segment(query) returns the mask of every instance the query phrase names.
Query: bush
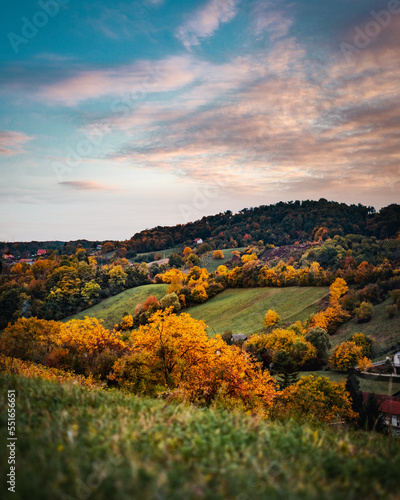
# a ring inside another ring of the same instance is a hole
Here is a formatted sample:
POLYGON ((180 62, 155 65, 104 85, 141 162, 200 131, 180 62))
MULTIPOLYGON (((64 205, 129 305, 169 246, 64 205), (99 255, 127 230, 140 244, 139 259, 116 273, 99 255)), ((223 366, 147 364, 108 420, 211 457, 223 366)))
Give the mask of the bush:
POLYGON ((217 250, 213 252, 213 258, 217 260, 224 259, 224 255, 222 251, 221 250, 217 250))
POLYGON ((386 313, 389 318, 393 318, 396 314, 398 309, 396 304, 393 304, 386 307, 386 313))
POLYGON ((355 313, 358 323, 362 323, 370 321, 372 317, 373 313, 373 307, 372 303, 368 302, 362 302, 360 306, 361 307, 359 307, 355 309, 355 313))

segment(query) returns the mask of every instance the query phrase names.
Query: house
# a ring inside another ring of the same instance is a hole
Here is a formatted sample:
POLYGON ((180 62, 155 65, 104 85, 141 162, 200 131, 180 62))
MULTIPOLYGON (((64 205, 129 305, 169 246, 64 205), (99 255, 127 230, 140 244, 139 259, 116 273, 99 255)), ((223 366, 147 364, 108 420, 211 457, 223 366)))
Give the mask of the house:
POLYGON ((19 263, 27 263, 28 265, 32 265, 35 261, 32 259, 21 259, 20 258, 19 263))
POLYGON ((248 337, 244 334, 233 334, 232 337, 232 342, 235 343, 240 343, 246 341, 248 337))
MULTIPOLYGON (((384 417, 389 428, 394 435, 400 436, 400 397, 375 394, 376 399, 380 405, 380 410, 384 417)), ((365 404, 367 401, 370 393, 363 393, 363 397, 365 404)))
POLYGON ((13 255, 9 254, 3 254, 2 258, 9 261, 12 261, 16 258, 13 255))
POLYGON ((101 244, 98 244, 96 248, 97 251, 100 251, 102 248, 101 244))
POLYGON ((202 244, 203 242, 204 241, 200 238, 196 238, 194 241, 195 244, 198 245, 202 244))
POLYGON ((39 256, 44 256, 46 254, 46 250, 44 249, 38 249, 36 255, 39 256))
POLYGON ((394 370, 397 375, 400 375, 400 351, 399 351, 394 354, 393 364, 394 370))

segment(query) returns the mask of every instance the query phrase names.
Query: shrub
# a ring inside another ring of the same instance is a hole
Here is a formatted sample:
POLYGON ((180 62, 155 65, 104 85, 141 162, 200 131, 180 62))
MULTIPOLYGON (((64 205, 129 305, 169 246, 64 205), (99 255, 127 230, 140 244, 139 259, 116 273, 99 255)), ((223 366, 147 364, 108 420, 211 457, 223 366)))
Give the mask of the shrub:
POLYGON ((398 309, 396 304, 392 304, 386 307, 386 313, 389 318, 393 318, 397 313, 397 311, 398 309))
POLYGON ((368 302, 362 302, 360 306, 359 307, 355 309, 355 313, 358 323, 362 323, 370 321, 372 319, 373 311, 373 307, 372 303, 368 302))
POLYGON ((213 258, 217 260, 224 259, 224 255, 222 251, 221 250, 217 250, 213 252, 213 258))

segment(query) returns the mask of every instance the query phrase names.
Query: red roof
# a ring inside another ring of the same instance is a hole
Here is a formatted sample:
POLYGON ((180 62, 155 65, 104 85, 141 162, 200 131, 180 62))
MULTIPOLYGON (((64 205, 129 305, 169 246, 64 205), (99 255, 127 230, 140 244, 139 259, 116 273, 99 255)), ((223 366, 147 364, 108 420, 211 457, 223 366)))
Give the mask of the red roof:
MULTIPOLYGON (((380 412, 395 415, 400 415, 400 397, 390 396, 375 394, 377 401, 381 404, 380 408, 380 412)), ((363 393, 363 398, 365 403, 366 403, 370 394, 368 393, 363 393)))
POLYGON ((37 251, 37 255, 44 255, 46 254, 46 250, 44 249, 40 249, 37 251))

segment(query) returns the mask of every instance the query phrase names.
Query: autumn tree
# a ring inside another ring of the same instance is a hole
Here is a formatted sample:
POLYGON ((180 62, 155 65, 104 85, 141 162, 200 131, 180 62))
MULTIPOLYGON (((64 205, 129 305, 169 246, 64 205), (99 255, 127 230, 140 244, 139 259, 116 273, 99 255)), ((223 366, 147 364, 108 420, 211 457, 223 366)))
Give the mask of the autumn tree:
POLYGON ((374 341, 372 338, 362 333, 354 333, 349 339, 349 340, 362 348, 362 355, 370 358, 372 353, 372 348, 374 341))
POLYGON ((363 350, 361 346, 357 345, 351 341, 345 341, 338 345, 334 350, 330 358, 330 362, 333 369, 341 370, 345 371, 358 365, 360 361, 363 357, 363 350))
MULTIPOLYGON (((178 316, 168 311, 157 311, 150 319, 148 324, 131 333, 131 355, 136 357, 130 366, 145 366, 146 380, 152 379, 152 383, 171 391, 173 397, 180 397, 193 403, 204 405, 216 404, 228 407, 237 405, 247 410, 258 411, 267 416, 275 395, 274 381, 268 373, 262 373, 259 365, 253 363, 250 356, 237 347, 227 345, 220 336, 211 339, 207 336, 204 322, 195 320, 185 313, 178 316)), ((124 366, 116 366, 114 374, 115 380, 120 380, 119 368, 124 371, 127 365, 125 360, 124 366)), ((134 377, 138 378, 137 372, 134 377)))
POLYGON ((224 255, 222 251, 220 250, 215 250, 213 253, 213 258, 217 260, 219 260, 224 259, 224 255))
POLYGON ((348 287, 346 282, 344 279, 340 278, 336 278, 334 282, 331 284, 330 289, 330 303, 333 305, 337 305, 340 298, 348 291, 348 287))
POLYGON ((86 305, 89 307, 94 303, 99 296, 101 291, 101 288, 99 284, 93 280, 89 281, 91 282, 86 283, 83 287, 81 291, 81 295, 86 305))
POLYGON ((276 311, 272 310, 267 310, 269 311, 265 314, 264 321, 264 325, 267 329, 277 324, 281 319, 279 315, 276 311))
POLYGON ((344 383, 338 383, 330 381, 328 377, 321 377, 314 375, 304 376, 294 385, 291 385, 284 390, 277 400, 273 410, 273 414, 276 418, 285 419, 291 418, 302 421, 311 420, 328 424, 344 419, 347 421, 353 421, 357 416, 353 410, 348 392, 346 391, 344 383))
POLYGON ((270 333, 258 335, 253 335, 244 345, 245 349, 252 353, 256 354, 258 358, 262 357, 263 353, 267 353, 270 357, 271 361, 275 363, 280 352, 283 351, 287 352, 292 360, 299 365, 303 364, 309 359, 316 356, 316 350, 303 336, 298 334, 292 330, 277 329, 270 333))

